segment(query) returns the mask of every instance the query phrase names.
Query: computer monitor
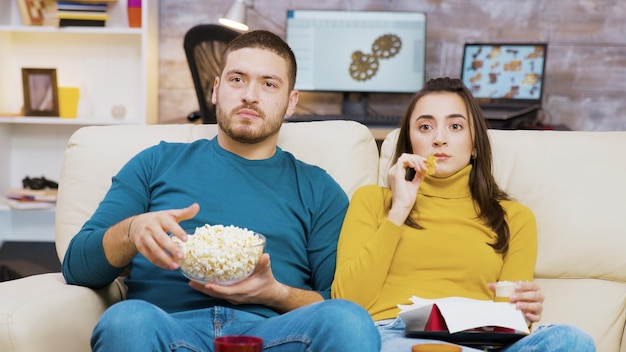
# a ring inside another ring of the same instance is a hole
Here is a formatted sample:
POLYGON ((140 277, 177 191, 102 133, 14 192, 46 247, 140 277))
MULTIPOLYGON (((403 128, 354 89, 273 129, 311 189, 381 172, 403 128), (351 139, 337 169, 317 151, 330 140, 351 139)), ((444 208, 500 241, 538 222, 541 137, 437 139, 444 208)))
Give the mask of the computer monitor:
MULTIPOLYGON (((286 27, 286 40, 294 52, 298 63, 296 89, 304 91, 323 92, 343 92, 345 97, 350 93, 360 93, 365 99, 368 93, 413 93, 423 88, 425 72, 426 16, 421 12, 314 10, 288 10, 287 14, 286 27)), ((346 114, 359 113, 344 105, 342 111, 346 114)))

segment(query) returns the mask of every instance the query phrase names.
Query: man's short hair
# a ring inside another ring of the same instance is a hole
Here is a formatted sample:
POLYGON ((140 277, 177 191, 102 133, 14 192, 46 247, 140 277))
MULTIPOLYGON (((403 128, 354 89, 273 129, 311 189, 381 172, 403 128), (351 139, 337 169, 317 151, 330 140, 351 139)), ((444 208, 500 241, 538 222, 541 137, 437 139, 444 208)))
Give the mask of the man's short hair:
POLYGON ((286 42, 277 35, 269 31, 263 30, 253 30, 255 31, 246 32, 238 36, 228 44, 222 56, 222 63, 221 72, 224 69, 228 55, 232 52, 240 49, 249 48, 255 48, 268 50, 276 54, 285 59, 288 63, 289 86, 290 90, 294 89, 296 78, 297 65, 294 53, 286 42))

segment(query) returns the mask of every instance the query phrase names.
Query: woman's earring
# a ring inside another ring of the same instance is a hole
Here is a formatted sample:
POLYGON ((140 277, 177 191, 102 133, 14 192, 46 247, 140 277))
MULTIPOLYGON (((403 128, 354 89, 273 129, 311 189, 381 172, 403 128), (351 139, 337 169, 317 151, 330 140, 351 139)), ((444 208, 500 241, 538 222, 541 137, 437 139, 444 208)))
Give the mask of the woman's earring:
POLYGON ((474 159, 477 157, 477 154, 476 150, 473 150, 471 154, 471 158, 474 159))

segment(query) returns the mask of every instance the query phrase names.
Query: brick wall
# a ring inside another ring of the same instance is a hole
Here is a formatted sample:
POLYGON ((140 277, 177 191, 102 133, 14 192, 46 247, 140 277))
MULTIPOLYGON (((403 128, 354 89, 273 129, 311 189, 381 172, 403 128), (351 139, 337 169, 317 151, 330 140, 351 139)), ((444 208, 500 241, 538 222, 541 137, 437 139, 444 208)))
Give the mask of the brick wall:
MULTIPOLYGON (((626 130, 626 1, 620 0, 371 0, 254 0, 252 9, 248 11, 248 23, 252 29, 268 29, 284 37, 284 18, 286 9, 330 9, 353 10, 419 11, 427 13, 427 59, 426 78, 442 76, 459 76, 463 43, 477 41, 544 41, 549 43, 544 102, 547 114, 545 123, 562 124, 574 130, 626 130)), ((197 109, 197 102, 182 45, 182 38, 188 29, 199 23, 217 23, 217 18, 227 10, 232 0, 196 0, 192 1, 160 0, 160 122, 183 122, 188 113, 197 109)), ((321 113, 334 113, 339 111, 340 96, 335 93, 302 93, 300 101, 301 112, 312 110, 321 113)), ((373 106, 381 112, 400 113, 404 110, 408 95, 378 95, 371 98, 373 106)))

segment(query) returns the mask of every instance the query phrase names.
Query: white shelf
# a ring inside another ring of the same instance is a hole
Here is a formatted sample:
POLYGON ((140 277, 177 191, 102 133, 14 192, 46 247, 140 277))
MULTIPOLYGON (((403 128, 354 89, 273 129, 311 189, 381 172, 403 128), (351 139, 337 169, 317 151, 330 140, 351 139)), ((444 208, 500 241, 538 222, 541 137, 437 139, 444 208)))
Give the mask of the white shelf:
POLYGON ((130 35, 141 36, 144 31, 140 28, 109 27, 61 27, 63 28, 47 26, 27 26, 19 25, 15 26, 11 25, 0 25, 0 33, 45 33, 68 34, 74 34, 107 35, 130 35))
POLYGON ((130 120, 118 119, 120 120, 110 119, 77 118, 42 117, 26 117, 18 116, 20 117, 8 116, 0 116, 0 124, 13 124, 36 125, 69 125, 78 126, 101 125, 137 124, 142 122, 130 120))
MULTIPOLYGON (((142 0, 142 28, 130 28, 127 23, 127 0, 120 0, 109 5, 109 19, 104 27, 74 27, 26 26, 22 24, 21 17, 15 0, 0 0, 0 166, 0 192, 9 188, 19 188, 24 177, 45 177, 55 181, 59 180, 62 161, 68 139, 79 128, 92 125, 147 124, 158 122, 158 0, 142 0), (21 69, 25 67, 56 68, 58 87, 80 87, 82 100, 90 103, 91 109, 83 109, 76 118, 17 116, 22 109, 23 101, 21 69), (122 105, 126 112, 124 118, 113 118, 112 107, 122 105)), ((16 210, 0 204, 0 241, 9 239, 54 241, 54 210, 16 210)))
POLYGON ((61 27, 23 25, 15 0, 0 0, 0 78, 0 115, 17 115, 22 109, 23 101, 21 69, 26 67, 39 68, 56 68, 58 87, 80 87, 81 99, 88 101, 91 109, 83 110, 80 118, 104 121, 110 120, 110 124, 123 123, 158 123, 158 0, 144 1, 142 9, 143 27, 130 29, 127 24, 126 0, 121 0, 110 4, 108 12, 110 16, 105 27, 61 27), (125 121, 114 119, 111 112, 114 106, 123 106, 126 112, 125 121))
POLYGON ((41 241, 50 242, 54 241, 54 222, 55 212, 54 208, 49 209, 17 210, 9 208, 6 204, 0 204, 0 243, 7 241, 41 241))

